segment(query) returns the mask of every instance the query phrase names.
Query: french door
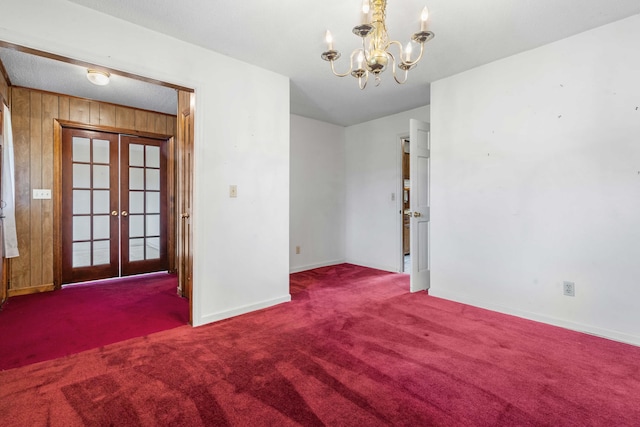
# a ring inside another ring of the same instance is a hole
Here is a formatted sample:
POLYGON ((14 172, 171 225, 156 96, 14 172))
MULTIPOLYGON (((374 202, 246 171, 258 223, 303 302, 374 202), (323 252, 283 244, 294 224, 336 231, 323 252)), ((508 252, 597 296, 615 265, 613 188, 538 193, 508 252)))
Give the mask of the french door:
POLYGON ((167 222, 166 141, 154 139, 68 128, 62 129, 62 284, 167 270, 167 222))

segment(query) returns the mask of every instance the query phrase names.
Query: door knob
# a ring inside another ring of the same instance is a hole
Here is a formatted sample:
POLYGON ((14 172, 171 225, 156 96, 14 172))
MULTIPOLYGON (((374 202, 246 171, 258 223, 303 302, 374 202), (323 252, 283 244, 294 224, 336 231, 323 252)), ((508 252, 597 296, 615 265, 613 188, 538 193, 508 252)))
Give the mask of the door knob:
POLYGON ((182 213, 181 216, 181 218, 185 219, 190 218, 190 214, 188 213, 182 213))
POLYGON ((126 211, 122 211, 122 215, 123 217, 127 217, 128 216, 128 212, 126 211))
POLYGON ((114 209, 111 213, 112 216, 118 216, 118 212, 115 210, 114 209))
POLYGON ((420 212, 413 212, 413 216, 417 218, 417 217, 421 217, 422 216, 420 212))

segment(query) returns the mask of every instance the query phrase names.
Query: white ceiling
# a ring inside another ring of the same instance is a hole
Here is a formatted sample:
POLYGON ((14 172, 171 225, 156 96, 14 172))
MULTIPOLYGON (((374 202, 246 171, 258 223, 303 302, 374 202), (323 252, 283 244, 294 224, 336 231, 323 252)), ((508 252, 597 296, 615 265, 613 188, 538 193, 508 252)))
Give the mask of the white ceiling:
MULTIPOLYGON (((419 14, 426 3, 430 10, 429 29, 437 35, 426 47, 426 57, 410 74, 408 82, 402 86, 395 84, 389 70, 384 73, 379 88, 371 84, 363 92, 358 89, 356 80, 351 77, 339 78, 332 75, 328 64, 319 57, 326 47, 323 40, 325 30, 330 29, 343 56, 336 66, 340 71, 346 67, 344 61, 361 40, 351 33, 352 27, 358 23, 361 0, 281 0, 277 2, 261 0, 136 0, 69 0, 76 3, 287 76, 291 79, 291 113, 341 125, 351 125, 428 104, 430 82, 630 16, 640 13, 640 0, 389 0, 387 8, 387 27, 391 38, 405 43, 419 27, 419 14)), ((0 56, 12 80, 15 72, 12 61, 5 61, 6 52, 0 51, 0 56)), ((41 66, 35 60, 30 66, 34 75, 41 66)), ((150 101, 151 93, 145 92, 139 98, 150 101)), ((157 110, 161 107, 147 106, 142 108, 157 110)), ((74 83, 65 83, 66 88, 74 83)))

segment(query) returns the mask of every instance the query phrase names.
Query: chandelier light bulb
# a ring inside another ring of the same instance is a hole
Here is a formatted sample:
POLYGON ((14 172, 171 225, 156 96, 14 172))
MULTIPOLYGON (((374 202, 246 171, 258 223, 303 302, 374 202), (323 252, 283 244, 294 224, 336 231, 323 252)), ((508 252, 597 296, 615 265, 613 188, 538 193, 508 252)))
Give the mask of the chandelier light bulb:
POLYGON ((363 0, 362 7, 362 22, 363 24, 367 24, 369 20, 369 15, 370 7, 369 0, 363 0))
POLYGON ((362 51, 360 51, 357 58, 357 69, 362 69, 362 67, 364 59, 364 55, 362 51))
POLYGON ((425 6, 422 11, 421 16, 421 31, 426 31, 426 24, 428 19, 429 13, 427 7, 425 6))
POLYGON ((410 59, 412 51, 412 47, 411 42, 408 42, 405 49, 405 61, 409 63, 410 59))
POLYGON ((333 38, 331 32, 328 30, 326 31, 325 40, 328 45, 328 49, 329 51, 333 50, 333 38))

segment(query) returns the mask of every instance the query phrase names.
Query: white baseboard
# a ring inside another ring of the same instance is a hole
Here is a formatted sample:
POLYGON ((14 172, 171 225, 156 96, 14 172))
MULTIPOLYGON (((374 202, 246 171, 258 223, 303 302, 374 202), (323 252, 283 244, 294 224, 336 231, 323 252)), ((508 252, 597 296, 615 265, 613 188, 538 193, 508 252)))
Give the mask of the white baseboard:
POLYGON ((233 317, 266 308, 291 301, 291 295, 288 294, 281 297, 252 304, 221 312, 213 313, 202 316, 199 320, 194 319, 193 326, 199 326, 233 317))
POLYGON ((340 259, 342 260, 337 260, 318 263, 310 264, 302 266, 300 266, 290 267, 290 273, 295 273, 309 270, 317 268, 325 267, 335 265, 342 264, 346 262, 344 259, 340 259))
POLYGON ((443 290, 434 290, 432 287, 429 291, 429 295, 444 299, 461 303, 497 312, 552 325, 600 337, 633 345, 640 346, 640 337, 625 333, 601 328, 585 324, 577 323, 554 317, 507 307, 491 303, 491 302, 443 290))
POLYGON ((398 273, 397 267, 396 266, 384 265, 380 265, 372 263, 355 260, 351 259, 348 259, 344 262, 351 264, 360 266, 379 270, 386 271, 394 273, 398 273))

